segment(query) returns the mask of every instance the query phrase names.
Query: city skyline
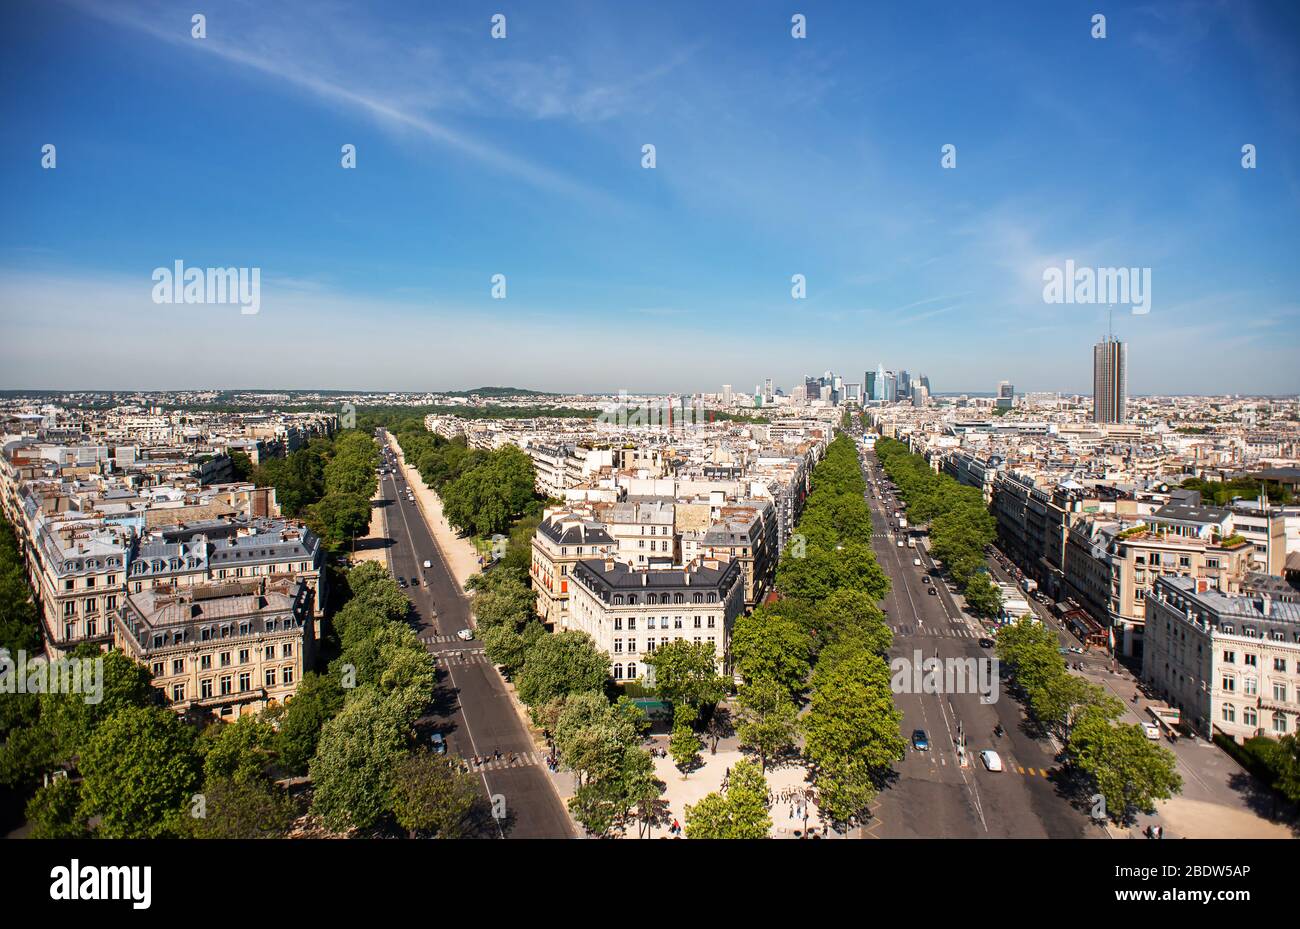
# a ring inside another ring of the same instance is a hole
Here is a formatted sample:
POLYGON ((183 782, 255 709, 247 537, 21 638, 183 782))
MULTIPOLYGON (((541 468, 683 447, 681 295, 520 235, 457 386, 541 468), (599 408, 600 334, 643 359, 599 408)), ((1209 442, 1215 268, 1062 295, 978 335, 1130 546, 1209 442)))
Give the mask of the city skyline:
POLYGON ((0 236, 0 309, 8 336, 0 353, 4 388, 161 389, 265 383, 279 389, 427 390, 514 383, 549 391, 711 392, 775 379, 788 388, 804 371, 858 371, 880 359, 903 359, 954 392, 986 392, 1007 378, 1024 391, 1090 392, 1089 347, 1106 327, 1106 304, 1045 301, 1044 274, 1059 267, 1146 270, 1148 314, 1115 313, 1115 331, 1132 356, 1130 394, 1300 393, 1293 357, 1300 344, 1296 215, 1300 192, 1297 158, 1295 12, 1282 5, 1178 5, 1113 13, 1105 40, 1092 38, 1085 4, 1027 11, 998 4, 954 18, 922 9, 867 11, 845 4, 809 10, 807 39, 792 38, 788 13, 727 5, 705 12, 677 4, 602 19, 580 4, 510 11, 508 37, 490 38, 492 7, 472 5, 438 13, 400 2, 384 13, 234 5, 209 11, 204 38, 191 37, 190 13, 147 1, 101 9, 73 2, 6 7, 3 47, 21 88, 6 104, 0 170, 12 216, 0 236), (153 302, 153 272, 174 265, 261 269, 261 309, 153 302), (356 169, 341 168, 341 146, 355 145, 356 169), (1258 167, 1242 168, 1242 145, 1257 147, 1258 167), (41 167, 44 145, 57 146, 57 168, 41 167), (1104 118, 1081 107, 1084 99, 1106 99, 1104 118), (581 344, 581 365, 564 352, 537 349, 581 344), (656 145, 657 166, 643 169, 643 144, 656 145), (955 145, 955 169, 941 167, 941 147, 955 145), (792 299, 793 276, 804 275, 806 298, 792 299), (493 300, 496 274, 509 290, 493 300))
POLYGON ((891 2, 384 0, 14 0, 0 5, 0 52, 10 84, 0 115, 0 826, 34 900, 191 914, 195 873, 234 875, 261 862, 240 849, 306 851, 239 899, 243 910, 342 913, 356 892, 317 884, 320 873, 391 875, 432 842, 697 840, 663 851, 712 858, 768 840, 836 840, 921 850, 892 896, 913 901, 965 863, 965 889, 983 888, 963 840, 1053 843, 1030 866, 1021 908, 1060 905, 1063 874, 1087 875, 1079 904, 1285 902, 1273 841, 1300 834, 1300 0, 895 0, 891 2), (1150 843, 1136 865, 1128 839, 1233 841, 1229 863, 1186 863, 1177 843, 1150 843))

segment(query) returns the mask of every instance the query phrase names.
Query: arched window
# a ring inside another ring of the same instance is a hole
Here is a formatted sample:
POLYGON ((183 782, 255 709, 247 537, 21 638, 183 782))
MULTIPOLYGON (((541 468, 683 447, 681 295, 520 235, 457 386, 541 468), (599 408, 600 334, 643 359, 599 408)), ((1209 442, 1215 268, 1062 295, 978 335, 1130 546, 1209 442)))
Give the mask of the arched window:
POLYGON ((653 593, 647 594, 647 603, 651 605, 656 605, 658 601, 657 599, 657 595, 653 593))
POLYGON ((674 596, 674 603, 679 604, 684 603, 684 596, 680 593, 676 593, 674 596))
POLYGON ((624 669, 622 663, 617 663, 613 665, 613 676, 615 680, 623 680, 624 669))
POLYGON ((614 605, 623 605, 624 601, 624 597, 620 594, 616 594, 613 599, 614 605))
POLYGON ((638 600, 637 595, 633 594, 629 594, 627 599, 628 605, 637 605, 638 600))

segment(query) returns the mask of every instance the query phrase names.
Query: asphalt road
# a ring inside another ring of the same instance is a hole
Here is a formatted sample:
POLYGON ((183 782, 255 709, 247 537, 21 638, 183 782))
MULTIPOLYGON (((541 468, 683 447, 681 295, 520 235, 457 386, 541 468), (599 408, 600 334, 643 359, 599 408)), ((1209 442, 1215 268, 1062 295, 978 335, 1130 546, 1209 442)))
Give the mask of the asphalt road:
MULTIPOLYGON (((903 715, 902 732, 908 737, 915 728, 927 730, 930 751, 915 751, 909 744, 906 759, 896 766, 897 778, 882 791, 862 834, 877 838, 958 837, 1078 838, 1103 835, 1057 786, 1062 783, 1054 760, 1055 748, 1026 731, 1023 712, 999 681, 997 689, 968 687, 962 693, 900 693, 894 698, 903 715), (1002 758, 1002 772, 986 771, 977 754, 991 748, 1002 758), (969 765, 959 765, 957 743, 959 730, 964 731, 969 765), (999 722, 1005 731, 1000 738, 992 732, 999 722), (996 696, 992 703, 983 702, 982 694, 996 696)), ((872 509, 873 547, 881 565, 892 580, 892 590, 882 605, 895 636, 890 658, 905 657, 913 661, 918 650, 924 659, 993 658, 993 650, 980 647, 979 639, 989 635, 975 618, 963 615, 942 577, 933 579, 938 594, 930 595, 922 578, 926 572, 937 573, 924 550, 898 546, 890 527, 895 506, 886 507, 878 493, 886 493, 884 482, 874 483, 879 461, 868 451, 868 501, 872 509), (912 564, 919 556, 922 566, 912 564)))
POLYGON ((506 812, 497 824, 496 835, 512 838, 572 838, 575 834, 570 819, 553 786, 541 756, 521 721, 497 669, 483 655, 481 641, 459 641, 456 632, 470 627, 468 601, 447 568, 417 505, 407 501, 405 476, 398 470, 381 477, 380 488, 391 545, 387 551, 390 572, 408 583, 406 593, 413 606, 413 625, 438 663, 438 685, 432 714, 421 722, 423 739, 437 731, 445 736, 450 752, 468 760, 490 756, 490 760, 472 767, 490 801, 506 812))

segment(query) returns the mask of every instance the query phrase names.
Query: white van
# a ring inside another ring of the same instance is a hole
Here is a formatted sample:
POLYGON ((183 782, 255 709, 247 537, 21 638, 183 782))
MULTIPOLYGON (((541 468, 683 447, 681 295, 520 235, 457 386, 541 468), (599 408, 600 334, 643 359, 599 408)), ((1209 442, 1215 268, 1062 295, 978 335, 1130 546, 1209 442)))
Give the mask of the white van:
POLYGON ((1148 739, 1158 741, 1160 737, 1160 733, 1158 725, 1153 722, 1147 722, 1143 721, 1142 726, 1145 734, 1148 739))
POLYGON ((431 567, 431 561, 426 559, 423 563, 423 567, 426 569, 430 569, 431 567))

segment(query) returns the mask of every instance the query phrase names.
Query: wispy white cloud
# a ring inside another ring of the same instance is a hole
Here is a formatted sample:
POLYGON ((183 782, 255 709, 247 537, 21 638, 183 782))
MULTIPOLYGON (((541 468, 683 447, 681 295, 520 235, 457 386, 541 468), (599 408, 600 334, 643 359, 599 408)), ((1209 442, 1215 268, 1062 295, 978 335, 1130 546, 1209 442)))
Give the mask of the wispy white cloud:
MULTIPOLYGON (((238 38, 220 31, 232 22, 211 16, 206 39, 192 39, 187 18, 169 9, 150 4, 135 7, 113 6, 78 0, 68 0, 85 13, 176 47, 212 56, 337 105, 361 111, 382 124, 415 132, 431 141, 457 151, 497 171, 520 178, 538 188, 611 205, 616 201, 608 194, 578 182, 550 168, 489 143, 468 132, 436 119, 413 104, 413 98, 429 102, 428 94, 415 98, 410 90, 395 96, 348 84, 343 77, 355 78, 345 66, 337 77, 321 72, 300 53, 291 32, 267 33, 246 25, 238 38)), ((346 39, 356 47, 353 54, 343 48, 338 60, 354 63, 361 59, 392 61, 397 51, 372 38, 367 42, 358 35, 346 39)), ((599 91, 589 93, 584 104, 568 106, 569 111, 596 107, 599 91)), ((518 85, 530 84, 526 74, 517 74, 518 85)), ((319 12, 303 10, 303 15, 318 16, 319 12)))

